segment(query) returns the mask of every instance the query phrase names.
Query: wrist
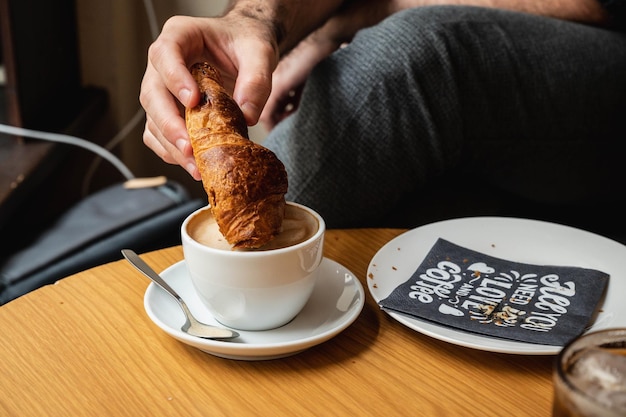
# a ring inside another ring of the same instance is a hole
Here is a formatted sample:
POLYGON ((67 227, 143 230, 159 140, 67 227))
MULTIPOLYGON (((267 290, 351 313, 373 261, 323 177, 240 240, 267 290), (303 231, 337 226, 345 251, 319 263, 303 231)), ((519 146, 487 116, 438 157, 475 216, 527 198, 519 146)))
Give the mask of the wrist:
POLYGON ((248 18, 260 23, 264 26, 281 54, 285 53, 290 50, 313 31, 321 26, 334 12, 344 0, 231 0, 231 6, 227 13, 236 18, 248 18))
POLYGON ((284 42, 287 35, 290 24, 290 18, 289 7, 283 6, 284 1, 278 0, 268 0, 264 1, 254 0, 240 0, 233 3, 227 14, 235 18, 242 19, 249 19, 264 27, 269 37, 268 41, 280 47, 284 42))

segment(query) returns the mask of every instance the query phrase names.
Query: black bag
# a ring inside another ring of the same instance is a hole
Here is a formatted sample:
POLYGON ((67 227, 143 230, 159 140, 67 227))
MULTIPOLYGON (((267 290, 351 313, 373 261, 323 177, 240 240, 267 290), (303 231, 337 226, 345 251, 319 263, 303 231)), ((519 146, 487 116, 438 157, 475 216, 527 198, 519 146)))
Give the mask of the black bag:
POLYGON ((101 264, 121 259, 121 248, 131 248, 139 253, 180 244, 180 227, 185 216, 208 203, 199 199, 190 199, 185 190, 176 182, 168 181, 164 184, 156 187, 127 189, 123 184, 113 185, 86 197, 65 213, 47 230, 40 235, 32 245, 12 255, 0 265, 0 305, 44 285, 51 284, 64 277, 101 264))

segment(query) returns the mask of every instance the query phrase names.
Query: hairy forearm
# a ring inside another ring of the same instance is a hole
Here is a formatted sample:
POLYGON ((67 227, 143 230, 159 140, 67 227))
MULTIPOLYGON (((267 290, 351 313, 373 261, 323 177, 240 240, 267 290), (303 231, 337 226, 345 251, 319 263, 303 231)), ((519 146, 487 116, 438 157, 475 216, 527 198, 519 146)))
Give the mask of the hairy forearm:
POLYGON ((601 25, 608 22, 608 16, 606 12, 597 0, 538 0, 534 1, 530 0, 389 0, 389 6, 392 11, 397 11, 408 8, 430 5, 462 5, 486 7, 503 9, 534 14, 591 24, 601 25))
POLYGON ((377 23, 393 13, 409 8, 439 5, 459 5, 495 8, 534 14, 600 26, 610 24, 609 16, 597 0, 231 0, 227 13, 250 17, 263 23, 270 29, 280 54, 286 53, 312 32, 324 25, 325 36, 332 38, 339 43, 347 41, 360 29, 377 23))
POLYGON ((285 52, 291 49, 310 33, 323 24, 340 6, 343 0, 231 0, 226 14, 237 14, 258 20, 270 27, 280 51, 285 52))
POLYGON ((313 35, 313 40, 319 43, 320 39, 331 40, 337 45, 345 42, 349 42, 356 32, 363 28, 374 25, 390 15, 405 9, 428 6, 443 5, 472 6, 502 9, 539 15, 566 20, 601 26, 610 24, 609 16, 597 0, 346 0, 323 28, 313 35))

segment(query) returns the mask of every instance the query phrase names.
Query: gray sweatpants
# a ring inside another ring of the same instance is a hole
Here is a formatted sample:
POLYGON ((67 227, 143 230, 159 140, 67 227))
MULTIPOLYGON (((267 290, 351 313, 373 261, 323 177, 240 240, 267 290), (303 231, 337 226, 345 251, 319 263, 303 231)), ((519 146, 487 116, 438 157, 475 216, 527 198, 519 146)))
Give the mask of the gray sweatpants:
MULTIPOLYGON (((497 10, 469 7, 444 6, 412 9, 394 15, 374 27, 360 31, 351 43, 316 66, 305 87, 298 111, 278 125, 264 142, 285 163, 289 177, 288 199, 312 206, 324 216, 329 227, 384 225, 407 200, 417 203, 414 215, 419 218, 419 199, 426 187, 441 178, 478 196, 489 186, 531 200, 550 202, 610 201, 617 193, 626 193, 626 43, 626 34, 558 20, 497 10)), ((472 204, 466 200, 457 204, 472 204)))

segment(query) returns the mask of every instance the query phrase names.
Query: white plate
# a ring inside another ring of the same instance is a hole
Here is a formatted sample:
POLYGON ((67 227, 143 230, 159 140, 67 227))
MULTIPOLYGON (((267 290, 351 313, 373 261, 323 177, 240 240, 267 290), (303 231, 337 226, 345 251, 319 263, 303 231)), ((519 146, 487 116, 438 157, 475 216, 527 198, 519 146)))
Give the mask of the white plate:
MULTIPOLYGON (((148 286, 144 298, 144 307, 151 320, 166 333, 182 342, 219 357, 242 360, 262 360, 279 358, 295 354, 328 340, 341 332, 357 319, 364 305, 365 296, 363 287, 355 275, 337 262, 324 258, 321 264, 320 274, 310 299, 300 313, 289 323, 279 328, 266 331, 239 331, 240 337, 231 341, 220 341, 203 339, 188 335, 180 330, 185 320, 181 309, 173 298, 153 283, 148 286)), ((185 301, 196 318, 209 324, 219 324, 202 303, 194 290, 184 262, 180 261, 160 273, 163 278, 185 301)))
MULTIPOLYGON (((367 272, 369 291, 377 303, 384 299, 398 286, 410 278, 439 237, 464 247, 492 256, 513 261, 534 264, 545 264, 582 267, 600 270, 610 275, 606 298, 600 308, 600 313, 589 330, 598 330, 610 327, 626 327, 626 304, 622 301, 626 290, 626 246, 614 241, 589 232, 562 225, 533 220, 493 217, 476 217, 442 221, 413 229, 395 238, 382 247, 372 259, 367 272)), ((487 351, 516 354, 537 355, 552 355, 558 353, 562 347, 519 342, 479 335, 449 328, 393 312, 387 312, 392 318, 412 329, 437 339, 463 346, 487 351)))

